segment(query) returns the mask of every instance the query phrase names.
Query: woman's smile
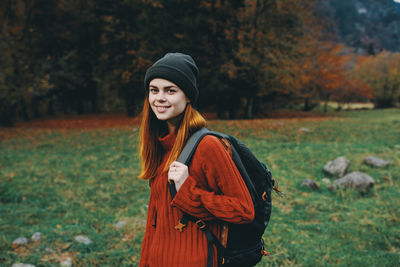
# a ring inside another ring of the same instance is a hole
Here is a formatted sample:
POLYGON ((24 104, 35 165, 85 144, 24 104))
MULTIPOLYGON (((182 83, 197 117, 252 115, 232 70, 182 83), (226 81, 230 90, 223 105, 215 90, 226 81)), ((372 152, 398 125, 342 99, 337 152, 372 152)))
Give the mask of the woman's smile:
POLYGON ((161 106, 155 105, 157 112, 162 113, 166 112, 170 106, 161 106))
POLYGON ((156 78, 151 81, 149 87, 149 100, 150 106, 153 112, 156 116, 158 120, 166 121, 170 129, 174 128, 174 127, 177 122, 175 119, 176 118, 183 113, 189 100, 186 96, 184 92, 174 83, 164 79, 156 78))

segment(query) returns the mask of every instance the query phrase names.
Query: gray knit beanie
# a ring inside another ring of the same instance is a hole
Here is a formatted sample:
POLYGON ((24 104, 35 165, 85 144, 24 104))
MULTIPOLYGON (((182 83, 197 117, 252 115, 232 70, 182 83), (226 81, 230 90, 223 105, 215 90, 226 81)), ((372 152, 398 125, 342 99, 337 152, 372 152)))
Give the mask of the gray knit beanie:
POLYGON ((167 53, 166 55, 154 63, 147 71, 145 75, 144 84, 146 91, 149 90, 149 84, 153 79, 158 78, 162 78, 174 83, 181 89, 190 100, 192 104, 195 104, 198 98, 199 92, 196 81, 198 73, 198 68, 192 57, 188 55, 180 53, 167 53))

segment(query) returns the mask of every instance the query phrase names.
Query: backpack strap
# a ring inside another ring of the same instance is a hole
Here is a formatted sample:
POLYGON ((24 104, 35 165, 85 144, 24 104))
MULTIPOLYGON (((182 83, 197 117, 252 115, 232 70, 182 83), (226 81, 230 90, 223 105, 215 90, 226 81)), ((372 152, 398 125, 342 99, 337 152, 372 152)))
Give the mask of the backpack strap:
POLYGON ((201 128, 201 129, 193 133, 188 140, 185 145, 180 154, 177 161, 182 163, 188 166, 195 152, 196 148, 204 136, 205 136, 213 132, 206 128, 201 128))
MULTIPOLYGON (((192 134, 186 143, 177 161, 182 163, 188 166, 195 152, 197 147, 204 136, 208 135, 212 135, 227 140, 233 139, 228 135, 221 133, 212 131, 206 128, 201 128, 192 134)), ((252 198, 253 204, 258 196, 254 185, 251 180, 241 159, 239 154, 236 150, 234 146, 231 146, 232 154, 231 156, 243 179, 244 180, 252 198)), ((169 189, 172 199, 174 198, 177 192, 173 182, 169 184, 169 189)))
MULTIPOLYGON (((182 163, 188 166, 193 156, 198 145, 204 136, 211 133, 210 129, 205 128, 201 128, 201 129, 193 133, 188 140, 185 145, 181 152, 179 157, 178 157, 177 161, 182 163)), ((168 184, 169 186, 171 197, 173 199, 177 193, 176 188, 173 182, 168 184)))
MULTIPOLYGON (((218 239, 209 229, 207 224, 202 220, 194 217, 184 212, 179 224, 174 228, 181 232, 186 225, 189 220, 194 222, 198 226, 200 230, 204 232, 206 236, 208 245, 207 267, 213 267, 213 246, 216 246, 218 255, 224 248, 218 239)), ((195 152, 198 145, 204 136, 212 133, 213 132, 206 128, 202 128, 191 135, 191 136, 186 143, 177 161, 182 163, 188 166, 195 152)), ((177 192, 174 184, 169 182, 169 189, 172 199, 174 198, 177 192)))

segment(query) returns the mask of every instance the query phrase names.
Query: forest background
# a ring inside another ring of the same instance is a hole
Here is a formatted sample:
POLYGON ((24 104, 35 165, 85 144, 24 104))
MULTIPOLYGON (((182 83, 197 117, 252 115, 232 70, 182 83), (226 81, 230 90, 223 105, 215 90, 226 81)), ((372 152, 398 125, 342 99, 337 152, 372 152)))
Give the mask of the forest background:
POLYGON ((358 43, 348 37, 366 25, 352 23, 351 19, 356 17, 371 21, 363 7, 359 6, 362 1, 350 1, 332 0, 328 1, 258 0, 213 1, 201 0, 186 1, 180 0, 134 0, 112 1, 78 0, 69 1, 23 0, 9 0, 0 2, 0 125, 11 126, 18 121, 48 116, 70 114, 126 112, 130 116, 137 116, 144 98, 143 79, 146 69, 156 60, 168 52, 178 51, 192 55, 200 68, 199 83, 201 93, 198 107, 202 111, 215 113, 218 118, 225 119, 263 117, 273 110, 284 108, 295 108, 309 111, 319 105, 325 108, 329 100, 341 103, 356 102, 372 102, 377 107, 391 107, 400 101, 400 56, 394 47, 398 44, 400 5, 390 0, 381 1, 367 0, 363 6, 374 5, 368 10, 378 10, 377 5, 386 7, 380 14, 380 23, 374 23, 376 35, 386 33, 384 40, 398 40, 386 47, 371 39, 356 35, 358 43), (340 22, 330 20, 328 5, 334 6, 333 12, 340 22), (343 39, 338 36, 338 30, 342 32, 343 39))
POLYGON ((147 182, 137 178, 140 171, 138 152, 139 114, 144 96, 143 79, 146 68, 167 52, 179 51, 192 55, 200 67, 199 86, 201 90, 199 109, 207 117, 210 128, 239 138, 270 168, 284 196, 273 195, 273 214, 264 238, 270 257, 266 257, 256 266, 398 266, 400 259, 400 108, 355 111, 332 111, 332 101, 338 103, 337 110, 351 102, 353 107, 372 106, 379 108, 398 106, 400 101, 400 5, 391 0, 215 0, 1 0, 0 8, 0 266, 69 266, 138 266, 146 221, 150 189, 147 182), (348 171, 369 174, 376 182, 368 191, 330 189, 336 177, 323 172, 324 164, 344 155, 351 163, 348 171), (364 159, 371 155, 392 162, 383 168, 368 166, 364 159), (315 180, 320 190, 309 189, 302 185, 305 179, 315 180), (298 118, 281 118, 285 113, 298 118))

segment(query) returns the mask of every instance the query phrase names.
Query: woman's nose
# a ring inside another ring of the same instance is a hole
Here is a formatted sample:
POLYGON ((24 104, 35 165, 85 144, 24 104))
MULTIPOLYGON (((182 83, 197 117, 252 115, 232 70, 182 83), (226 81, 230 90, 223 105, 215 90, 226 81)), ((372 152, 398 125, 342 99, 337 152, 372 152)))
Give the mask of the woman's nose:
POLYGON ((156 99, 158 100, 156 101, 166 101, 165 95, 164 92, 159 92, 157 95, 156 99))

